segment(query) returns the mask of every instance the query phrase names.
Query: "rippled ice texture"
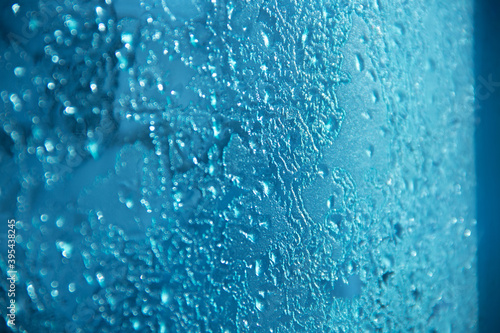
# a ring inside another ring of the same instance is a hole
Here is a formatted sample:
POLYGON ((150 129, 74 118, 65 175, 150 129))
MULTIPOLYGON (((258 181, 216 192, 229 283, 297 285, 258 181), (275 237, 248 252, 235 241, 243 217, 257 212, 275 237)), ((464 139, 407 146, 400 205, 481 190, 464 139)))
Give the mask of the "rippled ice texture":
MULTIPOLYGON (((476 330, 477 312, 474 197, 471 2, 364 0, 347 1, 181 0, 112 1, 36 0, 2 4, 0 144, 0 218, 17 218, 18 242, 17 329, 28 332, 347 332, 401 331, 468 332, 476 330)), ((6 273, 6 251, 2 250, 1 272, 6 273)), ((6 301, 2 297, 0 311, 5 317, 6 301)))

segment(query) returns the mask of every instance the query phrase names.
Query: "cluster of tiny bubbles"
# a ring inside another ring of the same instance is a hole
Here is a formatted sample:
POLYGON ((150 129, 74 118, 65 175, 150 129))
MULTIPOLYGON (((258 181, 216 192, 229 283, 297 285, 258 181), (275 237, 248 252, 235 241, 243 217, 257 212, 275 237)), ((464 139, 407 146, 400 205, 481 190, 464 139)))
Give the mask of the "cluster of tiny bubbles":
MULTIPOLYGON (((95 5, 101 2, 93 1, 81 6, 75 1, 67 1, 55 7, 51 6, 49 2, 41 1, 37 12, 29 12, 32 17, 38 16, 36 28, 19 43, 11 42, 11 47, 6 49, 2 57, 2 68, 11 69, 13 84, 1 91, 3 106, 2 119, 4 133, 11 138, 19 159, 26 162, 26 179, 33 178, 37 182, 42 182, 49 189, 62 180, 86 159, 91 158, 97 159, 101 151, 116 127, 111 111, 113 96, 115 58, 110 52, 116 42, 116 20, 109 5, 95 5), (43 52, 31 49, 31 45, 40 45, 43 52)), ((17 13, 19 21, 24 22, 20 16, 23 6, 19 6, 17 13)))

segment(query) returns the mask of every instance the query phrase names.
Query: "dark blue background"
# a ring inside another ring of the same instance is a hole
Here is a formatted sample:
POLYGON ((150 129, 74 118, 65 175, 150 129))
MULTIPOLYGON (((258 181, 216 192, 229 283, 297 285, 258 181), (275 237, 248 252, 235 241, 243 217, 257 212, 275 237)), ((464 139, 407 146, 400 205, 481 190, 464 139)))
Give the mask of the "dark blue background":
POLYGON ((479 322, 480 332, 500 332, 500 145, 500 84, 494 84, 484 85, 484 78, 487 83, 489 76, 494 83, 500 83, 500 2, 496 0, 477 0, 475 8, 475 59, 476 93, 486 97, 476 99, 477 120, 476 135, 476 166, 478 186, 477 191, 478 225, 478 279, 479 301, 479 322))

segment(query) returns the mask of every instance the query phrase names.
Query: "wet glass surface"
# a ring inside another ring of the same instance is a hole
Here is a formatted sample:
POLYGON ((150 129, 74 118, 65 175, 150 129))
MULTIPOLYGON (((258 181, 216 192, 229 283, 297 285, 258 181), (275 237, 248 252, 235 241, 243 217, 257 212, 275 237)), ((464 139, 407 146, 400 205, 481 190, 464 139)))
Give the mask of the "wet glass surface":
MULTIPOLYGON (((0 54, 0 169, 0 218, 17 220, 16 257, 16 330, 31 332, 313 332, 473 331, 477 329, 475 178, 473 141, 474 121, 474 87, 472 49, 472 2, 410 1, 228 1, 176 0, 119 1, 33 1, 2 3, 0 54)), ((7 250, 1 252, 1 271, 7 275, 7 250)), ((8 299, 2 296, 0 313, 4 314, 8 299)))

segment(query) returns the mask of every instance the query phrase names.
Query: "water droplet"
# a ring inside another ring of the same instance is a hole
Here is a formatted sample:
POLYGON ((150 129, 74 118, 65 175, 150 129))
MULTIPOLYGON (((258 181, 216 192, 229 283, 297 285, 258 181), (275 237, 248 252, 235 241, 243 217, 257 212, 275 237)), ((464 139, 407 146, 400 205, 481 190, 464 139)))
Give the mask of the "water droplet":
POLYGON ((264 303, 260 300, 257 298, 256 299, 256 307, 259 311, 263 312, 265 307, 264 308, 264 303))
POLYGON ((17 14, 20 8, 20 5, 18 3, 14 3, 16 4, 13 4, 11 8, 13 9, 11 10, 15 13, 13 14, 17 14))
POLYGON ((255 266, 256 275, 259 276, 261 275, 261 261, 259 260, 257 260, 255 266))
POLYGON ((71 258, 73 247, 71 244, 61 241, 57 241, 56 244, 57 249, 60 251, 61 251, 62 256, 66 258, 71 258))
POLYGON ((269 47, 270 42, 269 41, 269 37, 263 32, 262 31, 263 42, 264 40, 264 45, 267 47, 269 47))
POLYGON ((167 289, 164 288, 163 290, 162 288, 161 299, 162 304, 167 304, 170 298, 170 296, 167 290, 167 289))
POLYGON ((362 56, 359 53, 355 55, 355 66, 357 71, 362 72, 364 69, 364 60, 362 56))
POLYGON ((97 280, 100 286, 103 287, 105 286, 105 279, 104 275, 100 272, 99 271, 96 275, 97 280))
POLYGON ((26 72, 26 68, 22 67, 17 67, 14 69, 14 73, 18 78, 19 76, 19 78, 24 76, 26 72))

